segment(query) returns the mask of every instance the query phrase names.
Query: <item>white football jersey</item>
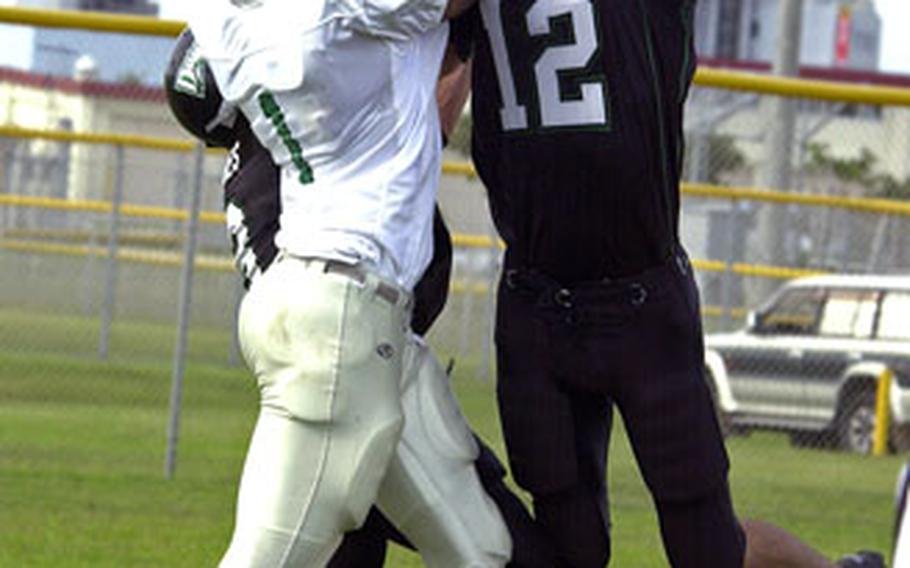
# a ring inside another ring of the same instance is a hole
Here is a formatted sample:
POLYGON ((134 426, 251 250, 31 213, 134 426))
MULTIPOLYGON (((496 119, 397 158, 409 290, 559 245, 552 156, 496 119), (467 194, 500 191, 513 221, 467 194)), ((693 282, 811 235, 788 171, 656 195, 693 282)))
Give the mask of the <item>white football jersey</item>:
POLYGON ((412 290, 432 255, 432 215, 442 157, 435 87, 449 29, 443 22, 445 0, 263 0, 248 2, 224 0, 194 0, 190 24, 226 100, 240 107, 282 171, 280 229, 275 242, 290 254, 372 264, 383 275, 412 290))

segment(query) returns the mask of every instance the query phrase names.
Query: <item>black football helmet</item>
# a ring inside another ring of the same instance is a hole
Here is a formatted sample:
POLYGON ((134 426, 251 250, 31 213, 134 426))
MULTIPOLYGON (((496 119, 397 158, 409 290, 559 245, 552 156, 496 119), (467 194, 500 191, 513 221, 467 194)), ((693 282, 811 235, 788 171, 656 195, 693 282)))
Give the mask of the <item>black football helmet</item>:
POLYGON ((226 103, 218 88, 210 68, 203 57, 191 31, 187 27, 178 37, 164 76, 164 86, 169 107, 176 119, 187 131, 210 147, 231 147, 235 141, 234 126, 237 116, 237 109, 226 103))

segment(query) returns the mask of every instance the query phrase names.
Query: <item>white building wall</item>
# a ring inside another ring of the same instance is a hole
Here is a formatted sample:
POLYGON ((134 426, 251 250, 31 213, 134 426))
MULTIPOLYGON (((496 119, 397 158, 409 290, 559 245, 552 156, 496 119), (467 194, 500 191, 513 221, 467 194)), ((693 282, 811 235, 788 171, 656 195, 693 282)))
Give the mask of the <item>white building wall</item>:
MULTIPOLYGON (((798 163, 807 144, 822 144, 826 146, 829 154, 836 158, 857 158, 865 148, 876 157, 875 170, 899 180, 910 178, 910 109, 891 107, 883 109, 880 117, 844 117, 828 114, 817 109, 799 114, 795 131, 793 160, 798 163)), ((757 171, 765 159, 765 147, 763 138, 767 122, 762 115, 761 105, 747 107, 733 114, 715 126, 714 133, 731 137, 750 165, 757 171)), ((794 176, 795 183, 799 183, 798 176, 794 176)), ((743 182, 753 184, 755 180, 743 182)))
MULTIPOLYGON (((179 140, 190 140, 169 113, 164 102, 101 96, 92 96, 12 83, 0 83, 0 124, 13 125, 26 128, 58 130, 63 121, 70 122, 73 131, 83 133, 113 133, 179 140)), ((174 181, 174 172, 192 162, 177 152, 125 148, 126 179, 128 186, 128 202, 169 207, 180 201, 174 181)), ((111 146, 75 143, 69 149, 69 166, 65 197, 72 199, 107 200, 112 197, 115 177, 115 151, 111 146)), ((61 150, 61 143, 38 140, 23 140, 16 143, 24 144, 30 156, 52 156, 61 150)), ((18 194, 49 195, 58 191, 46 187, 30 186, 17 188, 18 194)), ((224 156, 212 154, 208 171, 219 171, 224 156)), ((207 203, 210 208, 219 209, 220 194, 208 192, 207 203)))
MULTIPOLYGON (((836 42, 838 18, 841 8, 848 7, 851 12, 851 50, 846 67, 856 69, 877 70, 879 65, 881 22, 873 4, 867 0, 804 0, 802 18, 801 65, 832 67, 836 62, 836 42)), ((779 0, 739 0, 741 4, 739 47, 738 58, 744 60, 771 62, 776 54, 779 0)), ((699 0, 697 6, 696 43, 700 55, 712 57, 716 46, 712 31, 716 30, 720 3, 727 0, 699 0)))

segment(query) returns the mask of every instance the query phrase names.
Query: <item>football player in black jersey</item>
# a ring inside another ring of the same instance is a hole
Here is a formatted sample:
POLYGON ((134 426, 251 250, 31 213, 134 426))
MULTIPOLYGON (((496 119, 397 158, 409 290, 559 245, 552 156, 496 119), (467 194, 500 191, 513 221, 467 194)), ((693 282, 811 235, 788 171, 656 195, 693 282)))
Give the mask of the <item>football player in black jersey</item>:
POLYGON ((703 351, 698 290, 678 232, 684 105, 696 65, 692 39, 694 0, 514 0, 480 0, 477 7, 452 26, 463 55, 473 52, 472 155, 487 191, 494 221, 507 246, 499 291, 495 338, 498 364, 497 397, 509 461, 515 481, 532 494, 535 517, 557 544, 559 566, 590 568, 605 566, 610 557, 610 521, 606 483, 606 461, 614 406, 621 413, 639 468, 656 506, 666 555, 676 568, 736 568, 750 566, 833 566, 786 532, 759 520, 741 525, 734 514, 727 477, 729 464, 703 367, 703 351))
MULTIPOLYGON (((273 263, 279 251, 273 241, 278 228, 280 211, 279 172, 267 150, 260 144, 242 115, 232 113, 223 102, 205 67, 193 70, 197 81, 205 82, 204 95, 189 94, 179 86, 181 65, 185 65, 192 47, 192 34, 185 32, 179 39, 165 78, 165 87, 170 107, 178 121, 192 134, 210 146, 231 148, 224 172, 224 204, 235 263, 242 275, 246 286, 273 263)), ((476 436, 479 453, 474 465, 483 488, 496 504, 508 528, 512 542, 512 557, 508 566, 518 568, 550 568, 554 566, 552 551, 523 504, 504 482, 506 471, 493 452, 476 436)), ((416 334, 424 335, 442 311, 448 296, 452 249, 449 232, 437 206, 434 221, 434 255, 430 265, 415 288, 411 327, 416 334)), ((329 568, 378 568, 383 565, 389 540, 413 548, 406 538, 374 507, 359 530, 348 533, 328 564, 329 568)), ((440 100, 440 109, 443 132, 450 132, 467 95, 467 78, 447 75, 451 88, 442 90, 452 100, 440 100)))

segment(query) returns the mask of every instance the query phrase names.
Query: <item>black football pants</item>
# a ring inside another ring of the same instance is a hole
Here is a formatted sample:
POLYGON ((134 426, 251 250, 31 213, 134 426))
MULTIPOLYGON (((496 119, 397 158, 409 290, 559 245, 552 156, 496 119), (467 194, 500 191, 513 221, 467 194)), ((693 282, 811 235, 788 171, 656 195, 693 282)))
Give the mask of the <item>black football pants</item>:
POLYGON ((610 556, 609 520, 605 470, 613 404, 621 413, 641 474, 655 501, 667 557, 674 568, 741 568, 746 540, 732 510, 727 481, 728 461, 703 370, 703 345, 697 289, 687 257, 680 251, 661 265, 636 276, 564 287, 541 273, 511 264, 508 254, 499 292, 496 331, 498 366, 497 396, 510 467, 516 482, 534 496, 535 517, 557 547, 560 567, 591 568, 605 566, 610 556))

